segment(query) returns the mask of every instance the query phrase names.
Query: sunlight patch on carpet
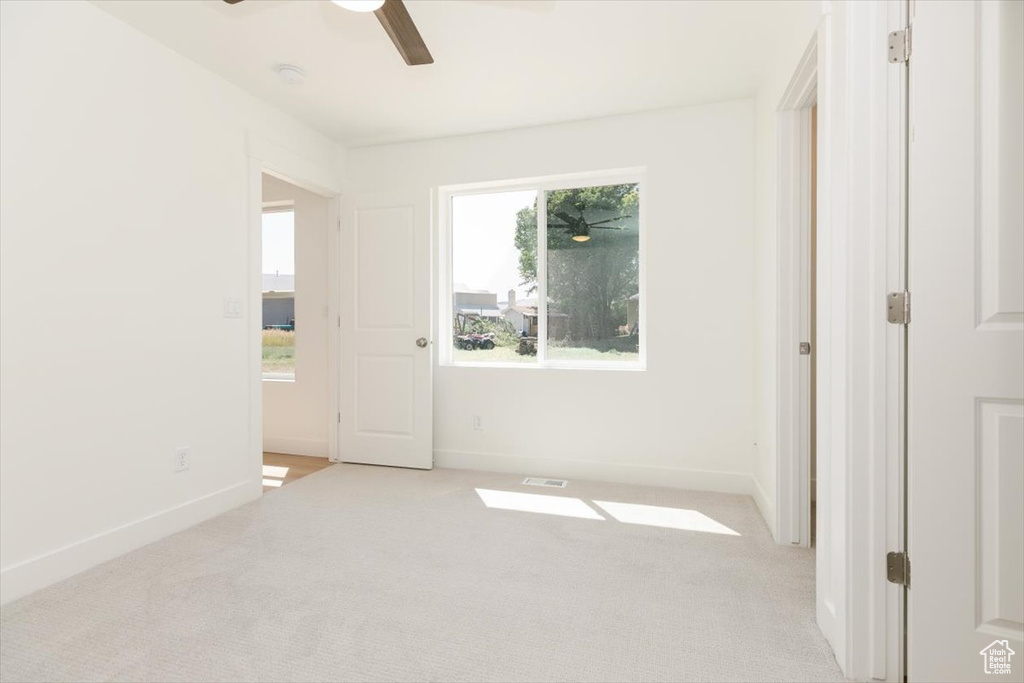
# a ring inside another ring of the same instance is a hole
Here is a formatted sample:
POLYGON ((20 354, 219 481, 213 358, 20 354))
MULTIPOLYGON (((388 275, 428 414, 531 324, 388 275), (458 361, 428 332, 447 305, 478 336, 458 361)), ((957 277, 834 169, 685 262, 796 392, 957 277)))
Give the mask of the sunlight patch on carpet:
POLYGON ((484 489, 474 489, 488 508, 538 513, 585 519, 604 520, 595 510, 578 498, 574 498, 537 494, 532 494, 484 489))
POLYGON ((594 500, 595 504, 619 522, 673 529, 739 536, 739 533, 696 510, 636 504, 601 501, 594 500))

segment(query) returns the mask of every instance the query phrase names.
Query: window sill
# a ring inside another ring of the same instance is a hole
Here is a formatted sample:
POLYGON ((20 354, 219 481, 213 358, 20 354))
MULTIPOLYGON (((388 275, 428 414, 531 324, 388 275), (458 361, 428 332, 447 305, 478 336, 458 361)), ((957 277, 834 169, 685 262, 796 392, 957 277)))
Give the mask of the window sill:
POLYGON ((295 375, 288 373, 262 373, 262 381, 267 382, 295 383, 295 375))
POLYGON ((471 362, 440 362, 438 366, 449 368, 498 369, 521 369, 534 371, 539 370, 568 370, 575 371, 579 370, 603 372, 609 371, 622 372, 646 372, 646 363, 621 363, 605 362, 583 363, 566 363, 548 362, 543 364, 537 363, 471 362))

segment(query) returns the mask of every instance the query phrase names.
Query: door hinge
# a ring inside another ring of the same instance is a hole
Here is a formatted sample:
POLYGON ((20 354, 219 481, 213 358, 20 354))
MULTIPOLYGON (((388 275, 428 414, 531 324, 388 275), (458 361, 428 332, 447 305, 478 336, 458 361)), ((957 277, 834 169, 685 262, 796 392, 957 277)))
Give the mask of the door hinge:
POLYGON ((341 421, 341 414, 339 411, 337 414, 337 421, 340 425, 341 421))
POLYGON ((891 32, 888 36, 888 62, 897 64, 908 62, 911 52, 911 36, 910 27, 904 29, 891 32))
POLYGON ((811 355, 811 346, 809 342, 799 342, 799 355, 811 355))
POLYGON ((911 319, 911 309, 910 292, 905 290, 900 292, 892 292, 887 295, 887 318, 888 322, 894 324, 905 325, 909 323, 911 319))
POLYGON ((904 586, 909 588, 910 584, 910 561, 906 552, 889 552, 887 555, 887 578, 888 582, 904 586))

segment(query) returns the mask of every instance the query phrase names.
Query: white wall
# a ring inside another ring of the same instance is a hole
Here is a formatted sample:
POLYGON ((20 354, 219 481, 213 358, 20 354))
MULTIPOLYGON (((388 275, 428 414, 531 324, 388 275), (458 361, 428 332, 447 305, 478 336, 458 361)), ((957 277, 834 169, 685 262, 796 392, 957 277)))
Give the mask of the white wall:
POLYGON ((647 233, 647 368, 646 372, 436 367, 434 376, 435 454, 436 465, 614 480, 750 493, 754 421, 753 388, 753 256, 754 102, 737 101, 630 116, 417 143, 349 150, 346 188, 354 192, 396 191, 429 194, 437 186, 599 170, 647 166, 643 228, 647 233), (485 430, 473 430, 472 414, 483 415, 485 430))
POLYGON ((788 34, 780 43, 779 53, 767 59, 756 102, 756 219, 754 257, 755 317, 755 363, 756 429, 753 471, 755 483, 755 499, 769 527, 775 534, 776 465, 777 317, 778 313, 776 227, 776 176, 777 152, 776 112, 783 94, 804 52, 814 35, 822 16, 821 3, 806 1, 789 5, 792 20, 784 26, 788 34))
POLYGON ((295 213, 296 329, 296 373, 294 381, 267 380, 263 382, 263 447, 265 451, 327 457, 329 416, 328 391, 328 336, 327 321, 328 299, 328 199, 271 176, 263 174, 263 201, 293 200, 295 213))
POLYGON ((0 7, 0 291, 0 569, 2 600, 10 599, 260 495, 258 456, 250 447, 251 320, 222 317, 225 296, 251 301, 249 269, 249 174, 246 136, 255 135, 321 166, 335 166, 342 157, 334 144, 85 2, 1 2, 0 7), (172 448, 192 447, 191 470, 172 472, 172 448), (106 313, 76 302, 102 292, 106 313))

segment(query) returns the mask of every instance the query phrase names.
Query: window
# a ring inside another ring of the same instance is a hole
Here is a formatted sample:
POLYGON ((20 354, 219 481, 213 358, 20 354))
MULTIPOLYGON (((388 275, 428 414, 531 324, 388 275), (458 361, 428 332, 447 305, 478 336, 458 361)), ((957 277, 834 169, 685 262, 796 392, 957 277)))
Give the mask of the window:
POLYGON ((296 333, 295 302, 295 215, 291 201, 276 205, 265 205, 262 220, 262 367, 265 379, 295 379, 295 339, 296 333))
POLYGON ((450 309, 444 326, 452 331, 441 362, 453 364, 513 364, 522 366, 567 367, 642 368, 644 363, 641 325, 640 175, 633 173, 526 184, 509 184, 504 187, 445 190, 444 197, 448 210, 450 309))

